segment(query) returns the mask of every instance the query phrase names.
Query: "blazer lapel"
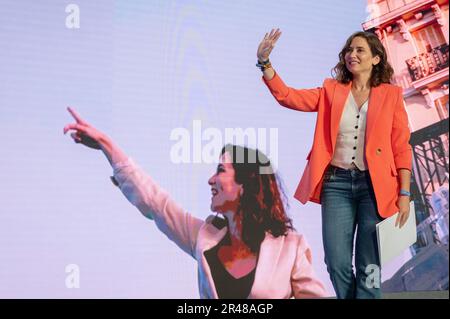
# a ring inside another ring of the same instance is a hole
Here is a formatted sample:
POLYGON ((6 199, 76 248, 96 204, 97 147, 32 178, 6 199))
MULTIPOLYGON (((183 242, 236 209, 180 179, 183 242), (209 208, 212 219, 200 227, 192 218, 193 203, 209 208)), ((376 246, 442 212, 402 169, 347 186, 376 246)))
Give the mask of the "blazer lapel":
POLYGON ((330 130, 332 146, 332 152, 334 152, 336 140, 339 128, 340 120, 341 119, 345 104, 350 92, 352 82, 345 84, 337 83, 335 91, 333 97, 331 112, 331 121, 330 126, 331 124, 330 130))
POLYGON ((370 93, 368 109, 367 114, 367 120, 365 137, 366 147, 369 138, 377 120, 379 113, 382 108, 386 94, 386 90, 382 88, 383 84, 372 88, 370 93))
POLYGON ((253 299, 253 296, 258 296, 262 294, 256 292, 261 291, 265 291, 270 284, 272 280, 273 273, 276 271, 279 258, 281 253, 285 238, 284 236, 280 236, 276 238, 270 234, 266 232, 265 238, 261 244, 257 263, 256 268, 255 277, 253 285, 249 295, 249 299, 253 299), (258 286, 262 284, 261 288, 258 286))

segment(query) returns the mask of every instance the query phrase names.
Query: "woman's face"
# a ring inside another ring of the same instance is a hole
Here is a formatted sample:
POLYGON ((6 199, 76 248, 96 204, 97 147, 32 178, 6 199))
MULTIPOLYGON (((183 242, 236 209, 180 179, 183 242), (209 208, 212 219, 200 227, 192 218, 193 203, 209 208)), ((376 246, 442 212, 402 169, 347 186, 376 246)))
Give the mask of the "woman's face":
POLYGON ((235 171, 231 162, 231 156, 226 152, 220 157, 220 161, 216 173, 207 181, 211 188, 212 195, 211 200, 211 210, 218 213, 237 212, 241 195, 243 190, 242 185, 237 184, 235 181, 235 171))
POLYGON ((350 45, 345 54, 345 61, 347 69, 354 75, 366 73, 372 74, 371 73, 374 65, 379 64, 380 60, 379 56, 373 56, 368 43, 366 39, 362 37, 354 37, 350 45))

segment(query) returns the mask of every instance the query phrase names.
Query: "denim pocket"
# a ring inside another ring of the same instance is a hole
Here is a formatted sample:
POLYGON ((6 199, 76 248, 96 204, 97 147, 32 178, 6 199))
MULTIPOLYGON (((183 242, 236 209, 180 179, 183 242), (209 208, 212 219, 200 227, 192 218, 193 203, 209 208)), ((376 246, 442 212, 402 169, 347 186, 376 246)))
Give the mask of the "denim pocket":
POLYGON ((332 181, 334 177, 334 172, 333 168, 327 168, 325 172, 323 177, 323 181, 324 183, 332 181))

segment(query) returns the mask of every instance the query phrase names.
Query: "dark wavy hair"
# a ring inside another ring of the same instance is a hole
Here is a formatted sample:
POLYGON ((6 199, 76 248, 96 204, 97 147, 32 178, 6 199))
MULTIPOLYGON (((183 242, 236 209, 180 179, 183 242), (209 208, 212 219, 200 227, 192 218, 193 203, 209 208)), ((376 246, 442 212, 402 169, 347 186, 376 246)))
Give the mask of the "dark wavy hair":
POLYGON ((242 239, 252 252, 256 253, 264 239, 266 231, 277 237, 287 234, 288 230, 293 230, 292 220, 287 216, 286 211, 288 203, 279 178, 273 171, 270 161, 261 151, 245 147, 230 144, 226 144, 222 149, 221 154, 228 153, 232 160, 232 165, 235 171, 235 182, 243 186, 243 194, 241 195, 239 207, 237 214, 242 214, 242 239))
POLYGON ((371 87, 375 87, 383 83, 390 83, 394 72, 393 69, 387 60, 387 55, 384 46, 376 35, 369 32, 359 31, 352 34, 347 40, 343 48, 339 54, 339 61, 336 66, 332 70, 332 75, 338 82, 346 84, 350 82, 353 78, 352 73, 347 69, 345 61, 345 55, 351 44, 352 40, 356 37, 360 37, 366 39, 372 54, 374 57, 378 55, 380 59, 379 63, 373 67, 370 82, 371 87))

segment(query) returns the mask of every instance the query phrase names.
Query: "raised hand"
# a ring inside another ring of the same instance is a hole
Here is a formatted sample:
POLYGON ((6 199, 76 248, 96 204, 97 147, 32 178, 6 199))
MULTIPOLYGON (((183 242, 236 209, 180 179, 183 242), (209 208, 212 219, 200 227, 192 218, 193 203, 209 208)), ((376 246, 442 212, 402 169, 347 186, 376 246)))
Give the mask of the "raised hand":
POLYGON ((104 137, 104 134, 99 131, 91 125, 82 119, 72 108, 68 107, 67 109, 74 119, 75 119, 76 123, 72 123, 65 126, 63 131, 65 135, 69 130, 75 131, 71 133, 71 136, 76 143, 80 143, 88 147, 95 149, 101 149, 100 144, 101 139, 104 137))
POLYGON ((257 55, 258 61, 263 62, 268 60, 271 52, 274 47, 275 44, 281 35, 281 31, 277 28, 276 30, 274 29, 271 30, 270 33, 266 33, 263 39, 259 45, 257 51, 257 55))

